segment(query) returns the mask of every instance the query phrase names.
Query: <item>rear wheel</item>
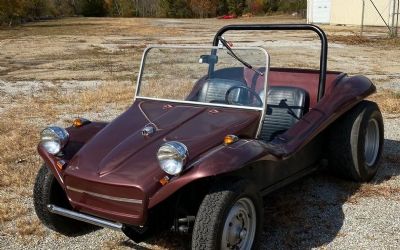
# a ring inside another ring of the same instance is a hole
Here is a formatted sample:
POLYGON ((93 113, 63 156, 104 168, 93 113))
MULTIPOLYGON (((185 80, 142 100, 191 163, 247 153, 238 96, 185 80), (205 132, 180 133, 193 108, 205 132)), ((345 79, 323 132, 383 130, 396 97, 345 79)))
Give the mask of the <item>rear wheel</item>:
POLYGON ((48 212, 47 204, 53 204, 68 209, 72 209, 69 203, 65 193, 55 178, 53 174, 47 166, 43 165, 40 169, 35 180, 33 198, 35 212, 42 223, 49 228, 61 234, 69 236, 78 236, 87 233, 96 229, 97 227, 89 224, 48 212))
POLYGON ((362 101, 337 121, 330 130, 328 159, 330 168, 340 175, 352 180, 362 182, 370 181, 376 175, 382 153, 384 137, 384 128, 382 115, 376 103, 368 101, 362 101))
POLYGON ((256 188, 247 181, 241 180, 234 182, 226 182, 219 184, 215 187, 206 195, 201 204, 196 217, 192 238, 192 249, 259 249, 260 238, 262 231, 262 200, 256 188))

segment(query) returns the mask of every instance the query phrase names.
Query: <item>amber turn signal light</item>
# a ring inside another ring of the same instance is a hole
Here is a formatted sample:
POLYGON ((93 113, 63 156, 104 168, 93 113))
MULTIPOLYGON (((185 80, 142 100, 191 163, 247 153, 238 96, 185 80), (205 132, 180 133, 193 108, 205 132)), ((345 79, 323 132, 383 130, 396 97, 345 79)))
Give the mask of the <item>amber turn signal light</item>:
POLYGON ((164 185, 163 186, 169 183, 170 178, 167 176, 164 177, 158 181, 162 184, 160 185, 164 185))
POLYGON ((57 167, 61 170, 63 170, 63 169, 66 164, 67 163, 63 160, 60 160, 56 162, 57 167))
POLYGON ((73 127, 74 127, 78 128, 90 123, 90 121, 86 119, 82 118, 76 118, 75 120, 74 118, 73 125, 72 123, 73 127))
POLYGON ((229 145, 234 143, 238 141, 240 139, 237 136, 233 135, 226 135, 224 139, 224 143, 225 145, 229 145))

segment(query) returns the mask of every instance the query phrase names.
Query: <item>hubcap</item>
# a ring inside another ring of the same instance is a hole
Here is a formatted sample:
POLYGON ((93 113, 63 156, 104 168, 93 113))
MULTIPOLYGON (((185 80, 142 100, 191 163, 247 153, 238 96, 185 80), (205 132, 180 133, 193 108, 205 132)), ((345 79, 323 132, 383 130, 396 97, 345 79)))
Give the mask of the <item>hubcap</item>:
POLYGON ((256 212, 255 207, 252 201, 248 198, 241 198, 232 206, 227 216, 224 226, 222 236, 221 249, 250 249, 253 243, 255 235, 256 227, 256 212))
POLYGON ((379 143, 380 139, 378 122, 374 119, 370 119, 368 123, 365 136, 365 148, 364 150, 366 163, 368 167, 371 167, 375 162, 378 155, 379 149, 379 143))

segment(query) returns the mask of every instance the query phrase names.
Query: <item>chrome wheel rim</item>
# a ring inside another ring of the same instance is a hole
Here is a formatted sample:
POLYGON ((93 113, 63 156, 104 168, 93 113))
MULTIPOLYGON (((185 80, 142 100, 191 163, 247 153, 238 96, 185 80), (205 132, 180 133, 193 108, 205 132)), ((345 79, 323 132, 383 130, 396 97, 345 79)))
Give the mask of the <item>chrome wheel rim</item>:
POLYGON ((370 119, 368 123, 365 136, 365 144, 364 153, 367 166, 369 167, 373 166, 377 158, 379 150, 379 144, 380 138, 378 122, 374 119, 370 119))
POLYGON ((228 213, 223 229, 222 236, 221 249, 251 249, 254 239, 256 230, 256 226, 257 220, 255 207, 251 199, 247 198, 241 198, 233 205, 228 213))

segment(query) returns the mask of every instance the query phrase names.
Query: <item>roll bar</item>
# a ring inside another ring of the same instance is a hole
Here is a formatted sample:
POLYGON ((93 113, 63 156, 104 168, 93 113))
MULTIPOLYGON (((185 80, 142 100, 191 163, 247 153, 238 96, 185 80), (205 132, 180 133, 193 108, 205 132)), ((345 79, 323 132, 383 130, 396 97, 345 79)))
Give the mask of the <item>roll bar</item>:
POLYGON ((213 41, 213 46, 218 46, 219 41, 218 37, 223 35, 226 32, 232 30, 285 30, 305 30, 314 31, 319 37, 321 41, 320 68, 319 77, 318 96, 318 101, 324 96, 325 88, 326 77, 327 67, 327 61, 328 45, 327 38, 325 33, 322 29, 315 25, 307 24, 242 24, 236 25, 228 25, 221 28, 216 34, 213 41))

